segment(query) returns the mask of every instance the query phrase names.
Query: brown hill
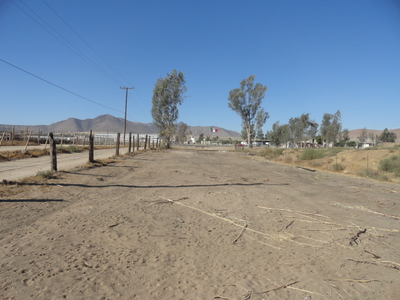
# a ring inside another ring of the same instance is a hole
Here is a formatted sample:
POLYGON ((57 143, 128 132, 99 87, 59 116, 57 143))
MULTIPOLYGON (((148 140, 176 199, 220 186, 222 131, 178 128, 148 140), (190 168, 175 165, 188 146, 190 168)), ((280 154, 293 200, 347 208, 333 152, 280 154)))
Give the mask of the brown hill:
MULTIPOLYGON (((352 130, 349 130, 349 134, 350 140, 358 141, 358 137, 360 136, 363 129, 356 129, 352 130)), ((366 129, 368 138, 370 134, 374 134, 374 136, 378 135, 378 136, 382 134, 383 130, 380 130, 366 129)), ((400 128, 396 128, 398 129, 387 129, 391 132, 393 132, 397 135, 397 139, 396 142, 399 142, 400 140, 400 128)))
MULTIPOLYGON (((124 118, 117 118, 111 115, 105 114, 92 119, 87 119, 83 120, 72 118, 48 125, 33 125, 31 126, 15 125, 15 129, 17 132, 26 130, 27 127, 29 131, 36 132, 39 130, 43 132, 49 132, 49 131, 58 133, 65 132, 87 132, 91 130, 95 132, 108 132, 110 133, 123 132, 124 124, 124 118)), ((189 126, 189 130, 191 134, 197 136, 202 133, 206 136, 218 136, 221 138, 236 138, 241 137, 239 133, 234 131, 228 130, 218 127, 218 133, 212 133, 209 126, 189 126)), ((126 126, 126 131, 128 132, 144 134, 151 134, 158 133, 158 128, 152 123, 144 123, 127 121, 126 126)), ((0 125, 0 132, 5 131, 12 131, 13 125, 0 125)))

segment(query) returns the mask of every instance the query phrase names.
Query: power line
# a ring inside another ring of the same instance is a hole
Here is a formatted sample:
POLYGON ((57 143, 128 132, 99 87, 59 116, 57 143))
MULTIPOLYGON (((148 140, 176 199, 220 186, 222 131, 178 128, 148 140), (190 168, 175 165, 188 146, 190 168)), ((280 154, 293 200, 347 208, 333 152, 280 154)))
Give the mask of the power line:
POLYGON ((130 82, 124 77, 114 68, 92 47, 70 26, 52 7, 44 0, 41 1, 46 4, 51 11, 64 23, 67 27, 79 37, 79 39, 83 41, 99 58, 105 63, 117 74, 124 80, 128 83, 130 82))
POLYGON ((84 61, 90 66, 116 84, 118 84, 115 78, 109 74, 104 70, 88 57, 81 51, 70 42, 61 34, 49 24, 35 12, 28 6, 20 0, 20 2, 34 14, 38 18, 52 30, 61 37, 64 41, 59 38, 42 24, 39 22, 12 0, 9 0, 22 11, 35 22, 55 38, 84 61), (68 43, 69 45, 65 44, 68 43))
POLYGON ((112 108, 92 100, 73 92, 69 90, 51 82, 36 75, 19 67, 0 58, 0 62, 1 61, 15 68, 32 76, 45 82, 62 90, 80 98, 95 104, 106 108, 115 111, 123 113, 122 112, 122 111, 112 108))

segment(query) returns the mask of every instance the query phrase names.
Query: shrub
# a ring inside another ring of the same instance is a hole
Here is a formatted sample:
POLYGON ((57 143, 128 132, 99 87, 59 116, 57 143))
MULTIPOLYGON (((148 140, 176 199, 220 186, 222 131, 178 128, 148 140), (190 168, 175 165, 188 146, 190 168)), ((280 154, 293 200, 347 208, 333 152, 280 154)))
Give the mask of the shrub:
POLYGON ((396 174, 400 172, 400 157, 395 155, 394 155, 387 158, 382 159, 379 164, 379 169, 383 171, 390 172, 392 172, 396 174))
POLYGON ((49 170, 46 171, 38 171, 36 175, 41 177, 43 178, 50 179, 55 178, 54 174, 55 173, 49 170))
POLYGON ((343 165, 339 163, 336 163, 332 165, 333 170, 336 171, 341 171, 345 169, 345 165, 344 167, 343 165))
POLYGON ((320 151, 319 149, 313 149, 309 148, 304 150, 303 151, 300 156, 300 160, 310 160, 323 158, 325 155, 325 154, 322 148, 320 151))
POLYGON ((384 174, 383 174, 377 170, 369 169, 364 168, 362 171, 360 171, 357 173, 359 176, 372 178, 373 179, 383 181, 389 181, 389 178, 384 174))

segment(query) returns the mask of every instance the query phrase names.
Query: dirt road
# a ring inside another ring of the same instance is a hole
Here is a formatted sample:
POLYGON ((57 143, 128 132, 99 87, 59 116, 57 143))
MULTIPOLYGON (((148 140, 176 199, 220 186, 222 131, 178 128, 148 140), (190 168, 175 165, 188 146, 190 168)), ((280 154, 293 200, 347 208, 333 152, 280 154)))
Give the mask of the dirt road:
POLYGON ((269 162, 265 159, 240 153, 211 151, 151 151, 139 155, 121 158, 119 162, 99 168, 61 173, 60 178, 18 186, 0 186, 0 299, 226 299, 233 300, 290 299, 400 299, 400 186, 321 172, 310 172, 269 162))
MULTIPOLYGON (((50 170, 50 160, 49 156, 43 156, 41 157, 24 159, 0 162, 0 180, 6 179, 7 180, 17 180, 36 175, 38 171, 43 171, 50 170)), ((71 153, 57 154, 57 164, 58 170, 66 170, 83 165, 88 161, 88 150, 80 153, 71 153)), ((115 155, 116 151, 115 149, 103 149, 101 150, 95 150, 95 159, 104 159, 115 155)), ((120 155, 127 153, 127 148, 120 148, 120 155)), ((9 148, 3 147, 1 150, 11 151, 9 148)))

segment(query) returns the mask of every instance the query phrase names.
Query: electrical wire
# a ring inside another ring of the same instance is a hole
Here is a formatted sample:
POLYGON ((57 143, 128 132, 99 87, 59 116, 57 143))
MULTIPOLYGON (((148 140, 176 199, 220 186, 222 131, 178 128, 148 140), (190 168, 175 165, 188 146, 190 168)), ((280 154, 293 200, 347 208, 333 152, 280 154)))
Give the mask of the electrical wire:
POLYGON ((62 40, 53 33, 42 24, 34 18, 21 7, 12 0, 10 1, 41 27, 65 46, 89 65, 90 66, 113 82, 118 85, 118 81, 99 66, 76 47, 64 37, 55 29, 36 13, 28 6, 20 0, 20 2, 34 14, 38 18, 52 30, 64 40, 62 40))
POLYGON ((0 58, 0 62, 1 61, 15 68, 32 76, 47 83, 60 89, 71 94, 87 101, 106 108, 117 112, 123 113, 124 112, 107 106, 97 102, 85 97, 71 91, 58 85, 53 83, 34 74, 19 67, 0 58))
MULTIPOLYGON (((44 0, 41 1, 60 19, 74 34, 90 48, 101 60, 105 63, 118 75, 124 80, 128 83, 130 82, 124 77, 114 68, 92 47, 70 26, 51 6, 44 0)), ((128 85, 132 86, 132 84, 128 84, 128 85)))

